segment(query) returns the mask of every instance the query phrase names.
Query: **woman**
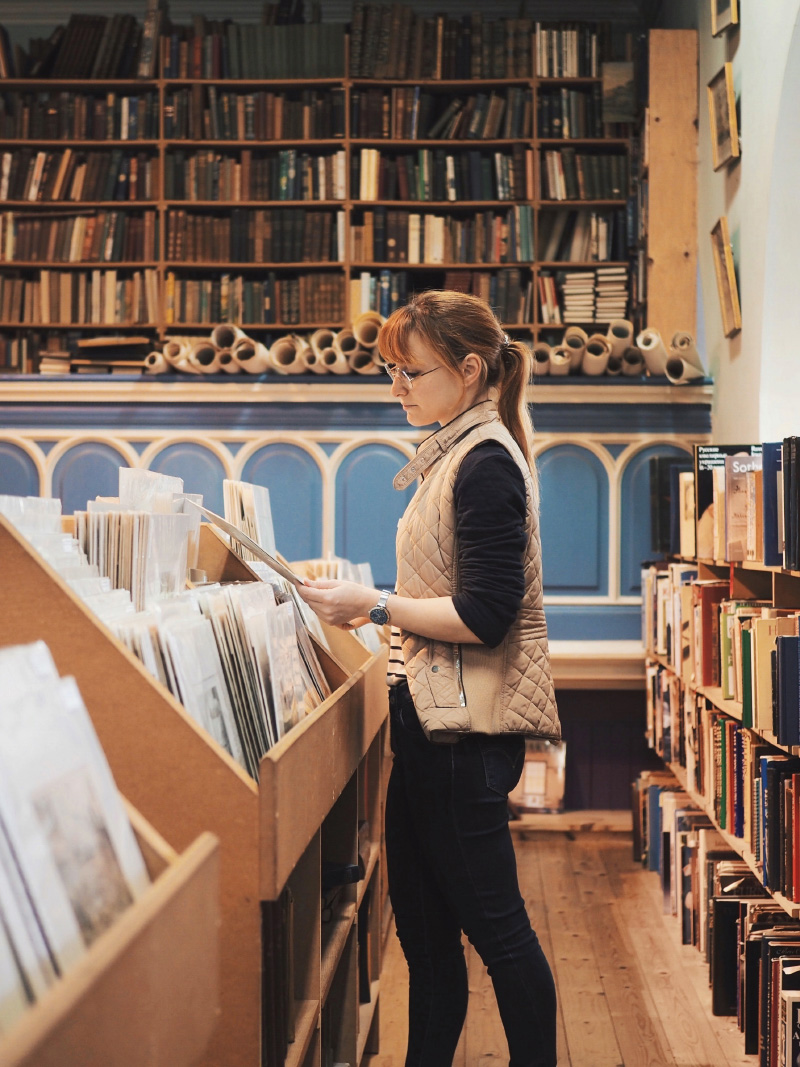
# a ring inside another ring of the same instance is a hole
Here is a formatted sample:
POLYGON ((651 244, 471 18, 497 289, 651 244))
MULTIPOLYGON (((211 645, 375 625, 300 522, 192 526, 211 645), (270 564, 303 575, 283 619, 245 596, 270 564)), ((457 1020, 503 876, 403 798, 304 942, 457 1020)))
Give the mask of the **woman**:
POLYGON ((525 735, 557 740, 561 732, 553 694, 542 600, 536 483, 531 452, 532 429, 524 393, 531 369, 528 348, 507 338, 486 303, 461 293, 429 291, 413 298, 383 324, 378 344, 397 397, 412 427, 439 425, 393 482, 398 490, 422 479, 397 529, 397 589, 380 591, 349 582, 313 580, 300 593, 325 622, 346 626, 370 619, 393 625, 389 672, 393 760, 386 801, 386 838, 389 890, 410 977, 408 1067, 446 1067, 451 1063, 467 1012, 468 987, 461 935, 464 931, 489 970, 509 1045, 510 1067, 552 1067, 556 1062, 556 995, 551 971, 530 923, 520 894, 507 813, 507 797, 522 775, 525 735))

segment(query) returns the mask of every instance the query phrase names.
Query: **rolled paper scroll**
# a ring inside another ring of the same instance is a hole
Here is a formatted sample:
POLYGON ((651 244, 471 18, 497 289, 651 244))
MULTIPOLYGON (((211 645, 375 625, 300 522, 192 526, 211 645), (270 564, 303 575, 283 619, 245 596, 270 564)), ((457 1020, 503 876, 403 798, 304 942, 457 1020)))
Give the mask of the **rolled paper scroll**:
POLYGON ((588 338, 586 333, 580 326, 569 326, 565 332, 563 342, 563 346, 567 347, 570 351, 572 362, 572 372, 579 373, 581 369, 585 353, 585 349, 588 338))
POLYGON ((246 373, 255 375, 263 373, 270 369, 270 362, 269 353, 265 345, 261 342, 253 340, 243 335, 234 344, 231 350, 232 360, 246 373))
POLYGON ((348 374, 350 371, 350 365, 346 356, 339 350, 332 346, 330 346, 323 351, 322 358, 324 364, 329 372, 339 375, 348 374))
POLYGON ((667 362, 665 372, 670 381, 675 384, 679 384, 705 376, 705 371, 692 335, 683 331, 678 331, 673 336, 670 348, 670 357, 667 362), (677 361, 680 360, 680 367, 677 361))
POLYGON ((641 376, 644 372, 645 368, 643 356, 639 348, 635 346, 629 346, 624 351, 622 357, 622 372, 623 376, 641 376))
POLYGON ((188 360, 189 353, 192 343, 197 339, 192 339, 185 337, 172 337, 163 343, 162 353, 165 359, 169 364, 177 369, 182 369, 182 365, 188 360))
POLYGON ((335 333, 331 330, 324 327, 313 332, 309 340, 309 345, 314 357, 308 364, 310 369, 314 370, 319 367, 321 360, 321 355, 323 350, 332 346, 335 333))
POLYGON ((216 347, 220 349, 228 348, 232 349, 238 340, 246 336, 243 330, 236 326, 224 323, 214 327, 211 333, 211 343, 216 347))
MULTIPOLYGON (((328 369, 322 360, 321 355, 322 350, 316 351, 313 345, 309 345, 303 352, 303 356, 307 371, 317 374, 323 375, 328 373, 328 369)), ((332 331, 324 331, 327 333, 332 333, 332 331)))
POLYGON ((219 356, 220 350, 209 341, 195 342, 190 348, 187 361, 190 367, 202 374, 209 374, 216 373, 219 368, 219 356))
POLYGON ((550 357, 550 376, 565 376, 569 374, 572 366, 572 357, 570 349, 563 345, 552 347, 550 357))
POLYGON ((146 356, 144 361, 145 365, 145 372, 151 374, 159 374, 167 372, 171 369, 171 365, 164 357, 162 353, 158 351, 152 351, 146 356))
POLYGON ((372 352, 360 347, 349 353, 347 358, 350 368, 356 373, 363 375, 377 375, 381 373, 381 369, 374 361, 372 352))
POLYGON ((219 353, 219 368, 221 372, 233 375, 239 373, 240 369, 238 362, 234 359, 230 349, 221 349, 219 353))
POLYGON ((550 345, 544 342, 538 342, 533 347, 533 376, 544 376, 550 373, 551 350, 550 345))
POLYGON ((362 348, 373 349, 377 344, 378 335, 385 318, 376 311, 366 311, 357 316, 353 323, 352 329, 358 343, 362 348))
POLYGON ((611 355, 622 358, 625 349, 633 345, 633 337, 634 331, 633 324, 627 320, 618 319, 611 322, 608 329, 607 338, 609 342, 611 355))
POLYGON ((186 373, 201 374, 200 367, 192 363, 190 358, 194 345, 209 345, 208 339, 193 337, 173 337, 163 343, 162 353, 166 361, 175 369, 186 373))
POLYGON ((583 361, 583 373, 588 376, 601 376, 606 372, 609 362, 611 351, 608 338, 601 334, 593 334, 587 340, 583 361))
MULTIPOLYGON (((339 353, 349 360, 350 355, 361 347, 353 331, 348 328, 343 328, 336 333, 332 342, 332 347, 339 353)), ((366 349, 372 354, 373 349, 366 349)))
POLYGON ((606 374, 609 376, 619 376, 622 372, 622 357, 609 354, 606 370, 606 374))
POLYGON ((287 335, 274 342, 268 353, 268 364, 280 374, 291 374, 302 373, 306 368, 306 363, 302 352, 307 346, 295 335, 287 335))
POLYGON ((664 376, 668 354, 658 329, 647 328, 641 331, 636 339, 636 344, 642 353, 649 375, 664 376))

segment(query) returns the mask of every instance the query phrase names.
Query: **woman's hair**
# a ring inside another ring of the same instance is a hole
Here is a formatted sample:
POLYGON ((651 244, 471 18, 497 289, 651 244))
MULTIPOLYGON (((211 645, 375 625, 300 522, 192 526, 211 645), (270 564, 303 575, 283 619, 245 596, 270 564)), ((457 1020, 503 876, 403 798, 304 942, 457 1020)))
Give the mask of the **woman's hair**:
POLYGON ((409 351, 409 338, 414 334, 430 346, 444 364, 456 372, 468 354, 478 355, 482 365, 482 384, 497 390, 499 417, 520 448, 530 468, 534 469, 532 450, 533 429, 526 397, 526 389, 532 370, 530 349, 522 342, 509 340, 490 307, 478 297, 456 291, 430 290, 414 296, 408 303, 394 311, 381 328, 378 338, 378 349, 383 360, 390 364, 410 365, 413 361, 409 351))

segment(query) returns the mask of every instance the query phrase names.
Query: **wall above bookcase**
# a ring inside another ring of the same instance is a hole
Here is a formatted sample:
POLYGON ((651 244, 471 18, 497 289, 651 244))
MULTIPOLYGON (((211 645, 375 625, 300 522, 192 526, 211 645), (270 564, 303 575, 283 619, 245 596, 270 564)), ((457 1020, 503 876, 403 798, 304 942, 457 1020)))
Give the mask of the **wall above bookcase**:
MULTIPOLYGON (((461 72, 463 79, 401 78, 408 70, 390 62, 378 70, 395 76, 255 79, 277 30, 326 41, 325 56, 345 51, 344 27, 327 4, 322 26, 230 28, 213 22, 220 9, 195 4, 193 22, 181 24, 183 7, 172 5, 176 33, 164 36, 153 78, 126 81, 5 79, 0 84, 0 162, 8 157, 4 232, 0 252, 0 307, 9 363, 36 366, 31 349, 67 350, 78 335, 134 328, 160 342, 172 334, 234 321, 268 344, 283 330, 345 327, 370 304, 385 314, 421 287, 469 287, 494 304, 509 331, 525 340, 559 342, 563 328, 542 314, 540 289, 548 275, 558 292, 567 265, 593 282, 598 261, 626 269, 633 239, 627 196, 632 165, 631 128, 602 124, 602 42, 614 36, 594 28, 544 28, 537 43, 535 23, 499 6, 481 20, 456 3, 439 19, 427 5, 414 5, 419 33, 397 7, 401 39, 433 45, 433 73, 461 72), (36 103, 56 114, 57 138, 38 117, 36 103), (462 45, 481 37, 467 62, 457 50, 459 27, 462 45), (585 137, 552 137, 556 123, 585 137), (91 165, 92 201, 81 189, 91 165), (204 31, 205 44, 194 48, 194 26, 204 31), (217 77, 233 70, 246 78, 217 77), (538 75, 547 55, 546 80, 538 75)), ((381 48, 393 24, 375 20, 376 5, 365 4, 361 27, 381 48)), ((369 61, 355 66, 356 41, 350 39, 349 72, 376 74, 369 61)), ((586 322, 603 333, 609 323, 586 322)), ((356 5, 350 27, 357 36, 356 5)), ((11 18, 15 35, 23 23, 11 18)))

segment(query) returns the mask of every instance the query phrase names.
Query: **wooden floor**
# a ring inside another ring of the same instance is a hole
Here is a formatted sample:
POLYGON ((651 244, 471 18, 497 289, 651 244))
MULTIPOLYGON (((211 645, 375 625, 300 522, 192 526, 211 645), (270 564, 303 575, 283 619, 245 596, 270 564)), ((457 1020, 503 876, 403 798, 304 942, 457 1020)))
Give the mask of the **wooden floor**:
MULTIPOLYGON (((561 819, 564 829, 539 830, 534 823, 515 832, 521 886, 535 928, 554 971, 559 999, 559 1067, 755 1067, 756 1057, 743 1055, 743 1040, 733 1019, 712 1017, 706 966, 696 949, 682 945, 676 919, 662 914, 659 878, 633 862, 630 834, 607 829, 613 822, 589 818, 573 821, 561 819)), ((457 1067, 507 1067, 508 1053, 489 979, 474 952, 469 947, 470 1003, 467 1023, 453 1064, 457 1067)), ((368 1059, 369 1067, 404 1067, 407 1002, 407 971, 393 928, 389 933, 380 994, 380 1054, 368 1059)))

